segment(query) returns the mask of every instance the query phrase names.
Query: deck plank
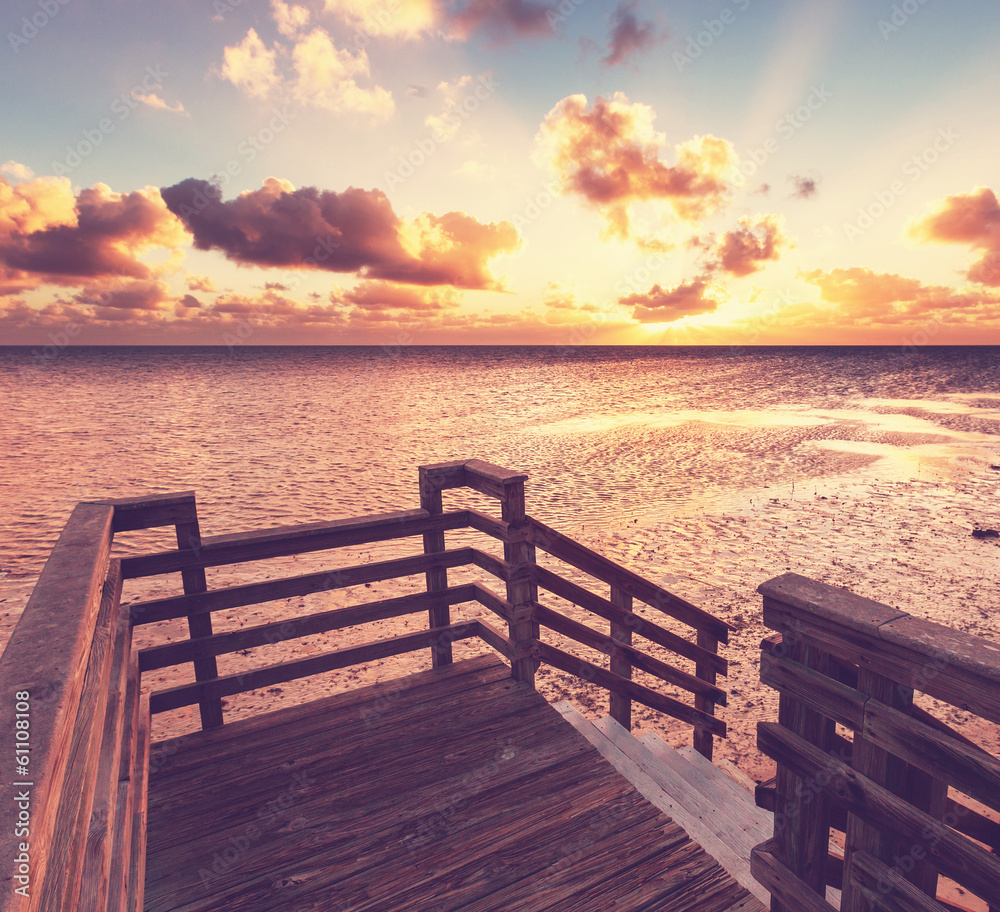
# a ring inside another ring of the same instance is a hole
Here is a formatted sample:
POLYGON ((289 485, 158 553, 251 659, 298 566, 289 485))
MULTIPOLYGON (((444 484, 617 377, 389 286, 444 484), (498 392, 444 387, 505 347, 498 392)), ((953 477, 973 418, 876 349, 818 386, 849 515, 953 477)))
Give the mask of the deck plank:
POLYGON ((509 669, 495 658, 481 657, 217 729, 153 746, 162 759, 150 771, 145 907, 148 912, 253 912, 318 909, 340 912, 496 912, 514 907, 523 912, 579 912, 612 906, 622 912, 738 912, 749 895, 677 825, 646 800, 531 688, 510 680, 509 669))

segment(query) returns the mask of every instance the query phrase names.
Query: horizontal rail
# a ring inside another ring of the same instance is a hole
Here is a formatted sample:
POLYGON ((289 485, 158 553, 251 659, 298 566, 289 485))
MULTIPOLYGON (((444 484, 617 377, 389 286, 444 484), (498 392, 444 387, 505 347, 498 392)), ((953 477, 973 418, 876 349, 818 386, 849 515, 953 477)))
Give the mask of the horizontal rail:
POLYGON ((442 603, 451 605, 474 600, 475 592, 471 584, 431 592, 424 592, 337 609, 194 639, 146 648, 139 652, 139 667, 142 672, 193 661, 199 658, 212 657, 340 629, 364 623, 412 614, 442 603))
POLYGON ((786 907, 797 912, 838 912, 835 908, 829 904, 783 864, 779 857, 780 849, 777 839, 771 839, 751 849, 750 864, 752 876, 786 907))
POLYGON ((149 707, 154 714, 198 703, 205 698, 221 698, 318 674, 378 659, 382 659, 479 635, 480 622, 474 621, 419 631, 330 652, 324 654, 263 667, 239 674, 233 674, 152 693, 149 707))
POLYGON ((805 780, 815 782, 820 774, 830 782, 825 790, 831 799, 865 822, 911 845, 920 846, 937 869, 983 898, 1000 904, 1000 858, 971 842, 940 822, 778 724, 759 722, 758 727, 758 747, 762 752, 805 780))
POLYGON ((727 672, 728 664, 726 659, 699 646, 634 613, 618 607, 607 600, 561 577, 547 569, 536 565, 533 569, 533 578, 538 586, 598 616, 621 624, 649 640, 693 661, 705 663, 708 667, 725 676, 727 672))
POLYGON ((516 661, 519 657, 517 647, 511 639, 484 621, 479 620, 479 635, 482 640, 499 652, 510 662, 516 661))
POLYGON ((461 548, 429 555, 422 555, 379 562, 214 590, 197 594, 177 596, 137 603, 131 607, 133 624, 137 625, 240 607, 281 599, 300 596, 418 574, 436 567, 449 568, 471 564, 473 560, 473 548, 461 548))
POLYGON ((622 655, 634 667, 662 680, 695 694, 701 694, 711 697, 714 703, 727 706, 727 693, 718 687, 642 652, 634 647, 592 629, 544 606, 535 603, 533 617, 539 624, 612 657, 616 653, 622 655))
POLYGON ((113 529, 115 533, 169 526, 191 522, 197 519, 195 491, 187 491, 176 493, 92 501, 88 503, 114 507, 113 529))
POLYGON ((611 672, 595 664, 576 657, 546 643, 536 642, 533 648, 534 657, 561 670, 614 693, 619 693, 648 707, 722 737, 726 736, 726 725, 722 720, 611 672))
POLYGON ((472 583, 475 594, 475 600, 501 618, 509 623, 513 622, 515 617, 515 610, 511 604, 504 599, 498 596, 488 588, 476 583, 472 583))
POLYGON ((723 643, 728 643, 730 625, 664 589, 654 584, 531 517, 528 517, 530 542, 555 557, 690 626, 697 630, 710 634, 723 643))
POLYGON ((191 569, 227 565, 401 538, 427 533, 469 527, 466 510, 434 515, 418 509, 373 516, 311 524, 303 524, 230 535, 206 537, 199 551, 173 551, 123 558, 122 571, 126 579, 143 577, 191 569))
POLYGON ((429 490, 439 490, 467 487, 491 497, 502 499, 505 495, 508 486, 520 484, 527 480, 527 475, 514 472, 482 460, 475 459, 421 466, 421 480, 429 490))
POLYGON ((956 908, 951 906, 946 907, 921 891, 895 870, 887 866, 866 851, 855 851, 852 857, 851 880, 854 885, 861 887, 864 892, 876 899, 875 906, 882 912, 944 912, 948 908, 956 908))
POLYGON ((844 590, 789 573, 762 584, 757 590, 764 596, 764 624, 841 659, 896 681, 919 682, 915 689, 1000 724, 1000 645, 945 626, 916 618, 844 590))

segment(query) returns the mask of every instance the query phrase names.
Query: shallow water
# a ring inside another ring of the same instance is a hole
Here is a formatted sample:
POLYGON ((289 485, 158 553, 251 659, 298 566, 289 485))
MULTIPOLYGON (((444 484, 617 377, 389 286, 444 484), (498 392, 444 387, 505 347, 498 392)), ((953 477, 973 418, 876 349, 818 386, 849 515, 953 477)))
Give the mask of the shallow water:
POLYGON ((0 348, 0 391, 3 456, 0 466, 0 579, 34 578, 73 505, 82 499, 195 489, 206 534, 416 507, 418 464, 476 457, 529 473, 528 511, 562 528, 723 509, 777 487, 835 485, 859 479, 947 478, 1000 458, 1000 348, 927 348, 906 356, 895 348, 729 349, 725 348, 344 348, 69 348, 47 358, 29 349, 0 348))

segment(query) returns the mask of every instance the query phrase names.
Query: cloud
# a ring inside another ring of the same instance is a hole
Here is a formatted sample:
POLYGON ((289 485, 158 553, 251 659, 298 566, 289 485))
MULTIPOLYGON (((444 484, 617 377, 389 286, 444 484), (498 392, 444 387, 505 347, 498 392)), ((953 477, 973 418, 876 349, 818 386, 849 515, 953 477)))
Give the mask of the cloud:
POLYGON ((149 249, 155 247, 175 249, 187 239, 182 224, 170 213, 156 188, 149 187, 129 193, 115 193, 103 183, 82 191, 74 198, 68 180, 42 178, 13 187, 0 179, 0 270, 4 279, 30 288, 43 283, 71 285, 99 278, 150 279, 154 271, 138 258, 149 249))
POLYGON ((177 113, 189 116, 182 103, 178 101, 173 105, 171 105, 154 93, 142 94, 133 94, 137 101, 150 107, 174 113, 177 113))
POLYGON ((636 3, 622 1, 616 8, 612 16, 612 31, 608 51, 602 61, 608 67, 625 62, 635 53, 647 50, 668 37, 666 33, 658 35, 653 21, 640 22, 635 13, 636 3))
POLYGON ((619 299, 617 304, 633 308, 632 318, 641 323, 673 322, 684 317, 713 312, 719 307, 719 302, 708 295, 708 283, 703 277, 687 283, 683 283, 670 290, 665 290, 658 284, 653 285, 648 292, 630 294, 619 299))
POLYGON ((186 283, 189 290, 193 291, 212 292, 217 291, 212 279, 209 276, 189 275, 186 283))
POLYGON ((463 125, 463 118, 453 110, 465 92, 463 90, 472 83, 472 75, 463 75, 453 82, 443 81, 438 84, 437 91, 443 96, 444 106, 441 113, 428 115, 425 119, 425 124, 433 131, 435 138, 438 142, 447 142, 454 138, 463 125))
POLYGON ((34 172, 27 166, 13 160, 9 160, 0 166, 0 174, 1 174, 16 180, 31 180, 34 176, 34 172))
POLYGON ((726 232, 714 251, 716 261, 713 267, 734 276, 742 277, 760 270, 767 261, 779 260, 781 250, 790 243, 783 232, 783 219, 778 215, 759 215, 755 217, 740 217, 738 228, 726 232))
POLYGON ((616 93, 610 100, 599 96, 590 110, 585 95, 564 97, 547 115, 536 140, 536 156, 550 165, 558 176, 562 189, 579 195, 603 214, 609 234, 626 239, 631 233, 629 206, 635 202, 657 200, 668 202, 677 218, 696 223, 728 202, 728 176, 736 160, 731 143, 713 136, 697 136, 674 147, 675 165, 666 164, 659 156, 666 138, 653 129, 654 111, 642 103, 631 104, 623 93, 616 93))
POLYGON ((252 97, 264 99, 280 81, 276 69, 276 51, 267 49, 255 31, 251 27, 241 44, 224 48, 224 60, 221 70, 221 75, 252 97))
POLYGON ((430 94, 430 90, 425 86, 414 84, 409 84, 406 89, 406 95, 414 97, 426 97, 430 94))
POLYGON ((167 285, 159 280, 129 282, 123 286, 114 288, 88 287, 73 297, 76 302, 83 305, 91 305, 103 308, 121 309, 139 311, 162 311, 173 310, 166 303, 173 300, 167 285))
POLYGON ((259 190, 245 192, 235 199, 223 202, 219 189, 208 182, 191 178, 161 191, 168 207, 181 219, 193 235, 196 249, 218 249, 235 262, 262 266, 321 269, 336 272, 357 272, 365 277, 424 285, 448 285, 467 288, 497 289, 501 287, 489 272, 489 261, 499 254, 516 250, 520 243, 517 233, 509 222, 483 224, 465 213, 451 212, 438 216, 427 213, 406 221, 396 215, 387 197, 381 191, 350 188, 340 193, 310 187, 295 189, 288 183, 270 177, 259 190))
POLYGON ((799 278, 819 288, 821 301, 835 306, 834 314, 841 327, 855 325, 867 326, 918 325, 929 320, 934 323, 971 324, 978 320, 995 321, 1000 314, 997 308, 1000 298, 976 292, 960 292, 946 286, 928 286, 916 279, 893 274, 877 273, 866 267, 848 267, 824 271, 818 269, 799 273, 799 278))
POLYGON ((818 179, 798 176, 790 176, 789 180, 794 186, 792 196, 796 198, 805 199, 812 198, 818 191, 818 179))
POLYGON ((394 38, 412 40, 435 32, 443 15, 440 3, 436 0, 398 0, 388 3, 384 0, 325 0, 324 11, 336 17, 365 36, 394 38))
POLYGON ((458 306, 457 294, 451 289, 432 289, 392 284, 384 281, 365 281, 348 291, 331 292, 330 301, 337 304, 347 304, 368 312, 390 312, 423 313, 438 312, 458 306))
POLYGON ((981 258, 968 269, 967 278, 976 283, 995 287, 1000 286, 1000 204, 993 190, 980 186, 970 193, 953 195, 938 203, 935 211, 917 222, 910 229, 911 236, 923 242, 962 243, 983 254, 981 258))
POLYGON ((551 5, 526 0, 466 0, 465 4, 449 16, 454 36, 464 39, 470 37, 472 33, 481 31, 499 42, 514 37, 523 37, 552 33, 552 18, 560 18, 551 5))
POLYGON ((293 38, 309 24, 310 11, 307 7, 287 3, 282 0, 271 0, 272 14, 279 33, 286 38, 293 38))
POLYGON ((391 93, 377 85, 371 88, 362 88, 357 80, 370 78, 370 68, 367 53, 362 49, 355 54, 345 49, 337 49, 327 31, 317 27, 295 45, 292 55, 297 76, 294 93, 299 102, 337 113, 367 114, 375 122, 384 121, 391 117, 395 107, 391 93))

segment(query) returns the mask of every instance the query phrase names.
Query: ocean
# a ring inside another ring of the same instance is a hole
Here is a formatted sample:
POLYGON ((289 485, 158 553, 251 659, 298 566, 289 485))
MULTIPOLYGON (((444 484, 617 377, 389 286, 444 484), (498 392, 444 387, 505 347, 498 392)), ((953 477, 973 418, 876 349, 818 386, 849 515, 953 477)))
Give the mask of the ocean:
POLYGON ((562 529, 643 522, 651 517, 729 509, 778 489, 833 487, 854 479, 946 478, 1000 459, 1000 347, 851 348, 597 347, 134 347, 0 348, 0 503, 0 582, 33 580, 73 506, 80 500, 195 489, 205 535, 417 507, 417 467, 421 464, 477 457, 528 474, 528 512, 562 529))

